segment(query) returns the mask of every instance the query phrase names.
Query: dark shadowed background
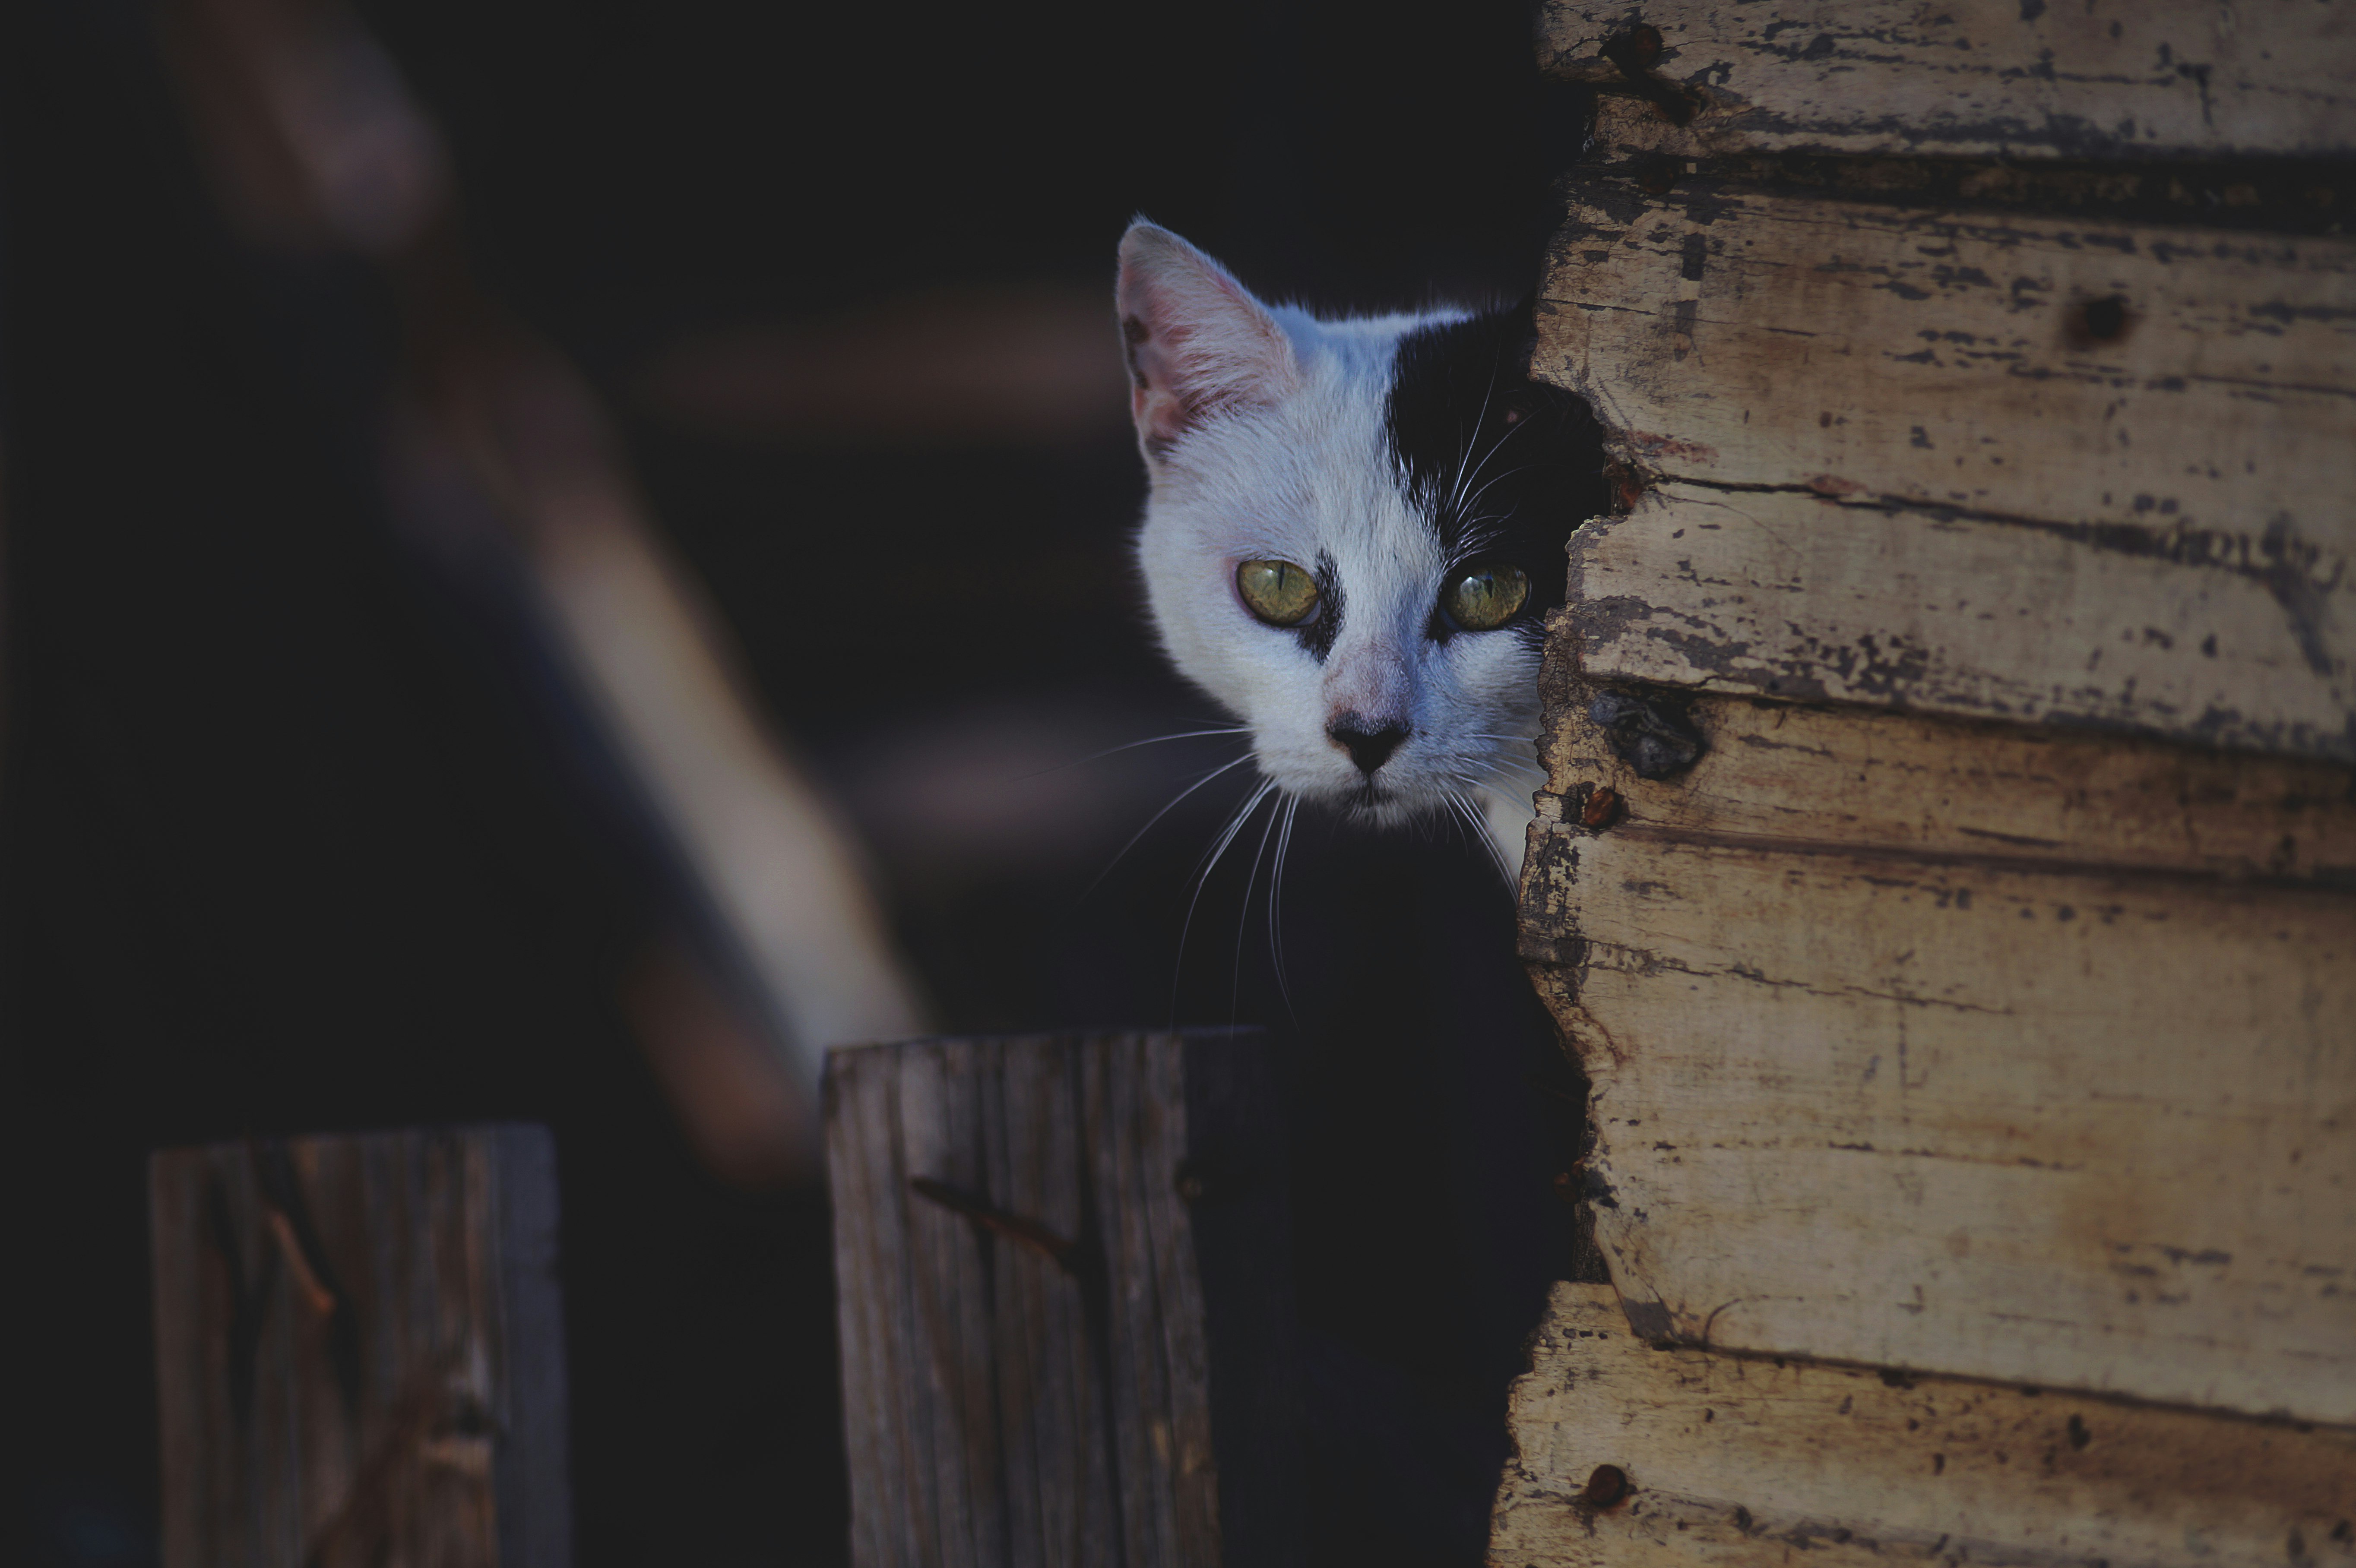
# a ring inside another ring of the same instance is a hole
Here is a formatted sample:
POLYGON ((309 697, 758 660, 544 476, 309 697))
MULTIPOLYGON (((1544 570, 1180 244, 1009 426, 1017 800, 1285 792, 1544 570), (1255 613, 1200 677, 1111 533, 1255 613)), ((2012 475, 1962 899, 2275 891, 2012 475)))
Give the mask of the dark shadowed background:
MULTIPOLYGON (((1304 819, 1283 882, 1284 987, 1269 963, 1269 879, 1245 875, 1256 824, 1192 902, 1194 863, 1242 793, 1239 769, 1193 795, 1114 859, 1160 806, 1238 747, 1223 736, 1090 754, 1223 720, 1161 668, 1126 558, 1143 480, 1127 428, 1110 295, 1114 243, 1140 210, 1205 245, 1263 293, 1340 307, 1518 295, 1535 282, 1547 170, 1575 153, 1580 117, 1537 87, 1523 4, 803 7, 720 0, 427 0, 361 16, 443 135, 473 279, 586 378, 650 517, 766 716, 847 819, 936 1025, 948 1032, 1253 1019, 1277 1027, 1293 1072, 1302 1289, 1321 1419, 1319 1491, 1334 1562, 1473 1563, 1502 1443, 1495 1394, 1568 1244, 1548 1186, 1568 1129, 1531 1079, 1562 1072, 1515 964, 1498 874, 1452 830, 1374 842, 1304 819)), ((421 355, 397 285, 347 248, 257 240, 192 132, 188 15, 120 0, 18 0, 0 26, 0 533, 5 535, 0 969, 13 1183, 14 1424, 23 1438, 10 1559, 37 1564, 153 1563, 156 1479, 144 1212, 145 1150, 241 1136, 516 1116, 549 1122, 561 1145, 582 1564, 841 1563, 845 1513, 822 1192, 726 1129, 730 1099, 663 1043, 727 990, 695 985, 700 919, 563 700, 514 592, 487 592, 397 522, 382 452, 389 390, 421 355)))

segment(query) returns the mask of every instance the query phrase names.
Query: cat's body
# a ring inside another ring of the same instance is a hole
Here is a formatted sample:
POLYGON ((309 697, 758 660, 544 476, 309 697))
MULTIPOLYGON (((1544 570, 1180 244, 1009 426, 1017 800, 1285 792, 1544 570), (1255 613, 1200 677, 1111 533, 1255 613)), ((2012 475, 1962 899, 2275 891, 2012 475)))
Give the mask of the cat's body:
POLYGON ((1451 310, 1334 321, 1258 301, 1216 263, 1169 231, 1139 221, 1123 239, 1119 303, 1131 372, 1132 411, 1152 484, 1138 550, 1160 636, 1178 669, 1249 725, 1256 763, 1276 790, 1386 827, 1448 812, 1492 835, 1508 864, 1518 862, 1528 797, 1544 613, 1561 603, 1569 530, 1602 507, 1601 453, 1592 420, 1575 396, 1527 379, 1530 312, 1451 310))

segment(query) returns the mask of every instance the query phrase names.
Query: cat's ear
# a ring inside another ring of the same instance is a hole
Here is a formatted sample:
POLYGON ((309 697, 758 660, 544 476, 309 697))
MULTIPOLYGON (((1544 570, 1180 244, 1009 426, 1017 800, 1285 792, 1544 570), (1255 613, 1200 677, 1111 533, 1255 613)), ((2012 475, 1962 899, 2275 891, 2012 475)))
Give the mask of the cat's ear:
POLYGON ((1158 460, 1186 432, 1224 411, 1274 403, 1297 386, 1298 366, 1290 340, 1269 312, 1219 264, 1173 232, 1141 219, 1131 224, 1119 245, 1119 309, 1128 354, 1133 420, 1146 453, 1158 460))

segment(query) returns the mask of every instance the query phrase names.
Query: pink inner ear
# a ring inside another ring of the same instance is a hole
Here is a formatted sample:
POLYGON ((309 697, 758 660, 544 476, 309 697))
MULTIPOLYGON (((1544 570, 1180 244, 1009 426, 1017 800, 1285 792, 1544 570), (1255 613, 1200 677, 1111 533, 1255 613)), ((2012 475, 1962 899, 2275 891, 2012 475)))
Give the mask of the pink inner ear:
POLYGON ((1141 225, 1124 240, 1119 293, 1132 384, 1132 417, 1148 452, 1160 456, 1183 433, 1226 409, 1264 404, 1290 390, 1295 377, 1294 356, 1281 329, 1258 303, 1216 264, 1173 234, 1141 225))
POLYGON ((1183 363, 1171 338, 1183 342, 1183 328, 1173 329, 1170 336, 1157 336, 1147 323, 1133 315, 1123 321, 1130 375, 1132 418, 1142 440, 1158 454, 1209 411, 1188 395, 1181 381, 1183 363))

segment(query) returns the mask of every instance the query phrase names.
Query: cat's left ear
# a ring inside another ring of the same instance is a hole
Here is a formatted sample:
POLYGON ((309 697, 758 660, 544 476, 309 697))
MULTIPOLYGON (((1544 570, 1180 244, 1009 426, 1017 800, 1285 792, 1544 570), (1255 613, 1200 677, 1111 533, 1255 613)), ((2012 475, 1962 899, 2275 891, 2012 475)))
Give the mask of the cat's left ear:
POLYGON ((1267 309, 1219 264, 1173 232, 1141 219, 1131 225, 1120 243, 1118 301, 1130 372, 1132 417, 1148 457, 1162 458, 1183 434, 1222 413, 1276 402, 1298 385, 1299 368, 1290 339, 1267 309))

